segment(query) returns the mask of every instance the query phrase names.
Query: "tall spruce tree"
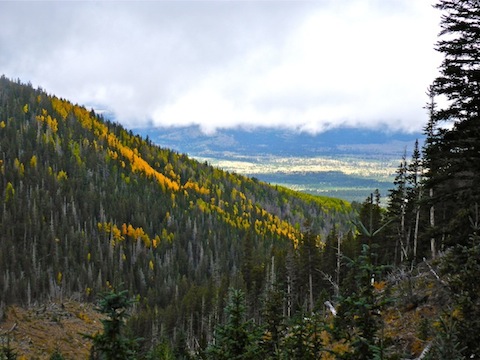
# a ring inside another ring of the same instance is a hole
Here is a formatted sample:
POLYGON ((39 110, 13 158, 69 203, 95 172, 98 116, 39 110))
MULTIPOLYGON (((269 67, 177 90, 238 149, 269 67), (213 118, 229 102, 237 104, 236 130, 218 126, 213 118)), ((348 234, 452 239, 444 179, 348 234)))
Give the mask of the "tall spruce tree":
POLYGON ((407 261, 416 261, 417 257, 425 255, 424 246, 419 246, 419 234, 421 221, 425 217, 420 206, 423 193, 421 182, 422 170, 422 162, 418 139, 417 139, 414 145, 410 162, 407 161, 407 155, 405 151, 396 173, 394 184, 394 188, 389 191, 389 197, 387 211, 388 231, 389 242, 382 250, 387 252, 384 258, 384 263, 397 263, 407 261))
POLYGON ((426 127, 427 137, 425 156, 427 170, 426 187, 429 191, 430 218, 432 245, 432 255, 439 239, 449 247, 440 261, 440 272, 445 286, 449 293, 449 307, 445 318, 450 321, 442 322, 442 328, 437 333, 432 353, 435 358, 446 359, 479 358, 478 334, 480 330, 480 291, 477 280, 480 269, 479 223, 480 179, 480 8, 480 2, 476 0, 440 0, 435 7, 443 12, 441 23, 441 39, 437 44, 437 49, 445 55, 440 69, 441 74, 435 81, 431 89, 430 121, 426 127), (446 106, 437 109, 432 98, 441 96, 446 99, 446 106), (446 122, 451 126, 443 126, 446 122))
MULTIPOLYGON (((387 248, 382 232, 386 225, 384 221, 384 212, 381 206, 380 193, 377 188, 363 203, 359 213, 359 221, 356 225, 360 228, 361 232, 359 235, 359 242, 362 244, 366 244, 372 248, 379 248, 385 250, 389 249, 387 248)), ((383 259, 386 255, 378 252, 374 261, 376 265, 379 261, 383 263, 383 259)))
POLYGON ((298 249, 299 255, 298 259, 299 263, 301 290, 301 297, 306 300, 305 305, 305 310, 311 313, 314 309, 315 301, 314 301, 319 291, 319 284, 321 279, 321 275, 318 269, 321 261, 320 242, 319 236, 312 232, 307 223, 308 230, 304 233, 303 237, 299 243, 298 249))
POLYGON ((99 312, 107 316, 101 320, 103 324, 103 332, 91 336, 87 335, 93 342, 93 346, 91 350, 90 359, 95 360, 125 360, 136 359, 136 348, 139 339, 135 339, 131 338, 125 334, 125 322, 128 317, 128 311, 135 301, 128 297, 128 290, 119 291, 111 290, 101 296, 98 308, 99 312))
POLYGON ((223 326, 218 326, 215 332, 215 338, 213 343, 207 348, 206 355, 207 359, 216 360, 231 360, 236 359, 249 360, 262 359, 265 354, 261 345, 262 329, 252 322, 245 319, 245 296, 242 290, 230 289, 228 303, 225 309, 227 320, 223 326))
POLYGON ((445 329, 441 328, 436 331, 436 340, 441 340, 447 335, 454 338, 458 345, 459 352, 466 358, 471 359, 478 359, 480 356, 480 345, 478 338, 480 331, 480 284, 478 281, 478 275, 480 272, 480 226, 478 213, 476 219, 472 219, 471 234, 468 239, 467 244, 458 244, 449 249, 449 250, 442 259, 440 265, 440 273, 444 280, 449 297, 449 306, 446 312, 446 319, 454 322, 455 326, 445 333, 445 329))
POLYGON ((407 179, 407 183, 409 184, 408 199, 410 206, 410 211, 412 214, 411 224, 410 225, 413 238, 412 249, 412 257, 413 261, 417 260, 419 253, 423 256, 423 252, 419 252, 419 230, 422 210, 420 206, 423 194, 423 190, 421 184, 423 168, 422 157, 419 147, 418 138, 414 144, 414 148, 412 154, 411 161, 407 168, 408 172, 407 179))
POLYGON ((381 274, 385 272, 386 266, 376 266, 373 261, 375 256, 368 245, 363 244, 361 254, 358 258, 350 262, 351 271, 354 276, 355 285, 353 290, 347 295, 342 295, 339 299, 337 316, 334 319, 334 324, 333 331, 337 339, 348 339, 351 347, 350 351, 341 355, 337 353, 337 358, 342 359, 352 359, 358 360, 383 359, 384 344, 383 343, 383 336, 379 333, 383 326, 383 321, 380 315, 380 311, 387 302, 385 298, 376 291, 373 282, 376 278, 380 278, 381 274))
POLYGON ((448 246, 468 239, 469 219, 480 200, 480 28, 480 2, 476 0, 441 0, 434 6, 442 11, 440 39, 437 43, 437 50, 445 56, 440 68, 440 74, 435 80, 432 87, 432 95, 445 101, 446 105, 431 112, 431 120, 427 128, 426 158, 428 166, 426 186, 430 191, 430 206, 435 208, 435 219, 431 222, 435 225, 437 242, 441 240, 448 246))
POLYGON ((406 234, 406 208, 408 199, 407 198, 407 169, 406 150, 398 167, 394 181, 395 188, 389 191, 388 211, 387 215, 391 222, 389 226, 392 239, 392 241, 389 241, 390 249, 389 253, 393 256, 393 262, 398 263, 408 256, 407 248, 408 244, 408 240, 406 234))

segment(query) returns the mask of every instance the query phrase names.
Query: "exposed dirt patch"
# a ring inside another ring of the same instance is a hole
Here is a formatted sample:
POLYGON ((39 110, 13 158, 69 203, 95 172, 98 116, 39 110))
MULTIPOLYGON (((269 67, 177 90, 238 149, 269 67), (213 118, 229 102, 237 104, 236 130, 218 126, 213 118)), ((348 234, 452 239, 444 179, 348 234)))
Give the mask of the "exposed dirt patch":
POLYGON ((0 322, 0 346, 6 346, 8 339, 10 347, 16 352, 19 359, 48 359, 57 350, 67 359, 88 359, 91 342, 84 338, 82 334, 93 334, 102 329, 101 315, 96 312, 93 305, 71 301, 53 302, 37 306, 33 306, 27 309, 17 306, 12 306, 7 309, 5 321, 0 322))

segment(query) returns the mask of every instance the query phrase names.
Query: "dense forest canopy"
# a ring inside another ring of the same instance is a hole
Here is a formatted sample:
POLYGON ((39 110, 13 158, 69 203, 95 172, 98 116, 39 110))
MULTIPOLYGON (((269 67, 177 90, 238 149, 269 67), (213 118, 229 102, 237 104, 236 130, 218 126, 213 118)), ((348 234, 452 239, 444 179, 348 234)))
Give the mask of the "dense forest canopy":
POLYGON ((285 271, 287 253, 296 250, 303 241, 306 222, 320 242, 332 229, 346 235, 351 229, 352 207, 345 201, 302 194, 217 169, 167 149, 163 149, 82 107, 2 76, 0 80, 0 152, 2 208, 1 213, 1 308, 13 303, 31 304, 53 298, 74 297, 83 300, 92 300, 107 287, 120 284, 141 299, 139 306, 153 312, 152 319, 161 330, 163 336, 174 336, 175 332, 189 330, 189 336, 208 339, 215 319, 219 318, 227 290, 231 286, 247 289, 258 297, 277 275, 277 271, 285 271))
MULTIPOLYGON (((425 145, 414 143, 411 159, 402 158, 385 209, 376 190, 361 204, 349 204, 341 200, 311 196, 224 171, 157 146, 89 110, 19 82, 0 77, 0 193, 2 197, 0 235, 0 308, 2 317, 10 304, 32 305, 48 301, 68 299, 99 302, 104 332, 92 335, 92 359, 193 359, 463 359, 480 357, 480 287, 477 280, 480 269, 479 181, 480 41, 480 4, 476 1, 439 0, 436 6, 442 13, 440 38, 436 47, 444 56, 439 75, 429 89, 428 114, 425 145)), ((4 345, 0 354, 6 357, 12 350, 4 345)))

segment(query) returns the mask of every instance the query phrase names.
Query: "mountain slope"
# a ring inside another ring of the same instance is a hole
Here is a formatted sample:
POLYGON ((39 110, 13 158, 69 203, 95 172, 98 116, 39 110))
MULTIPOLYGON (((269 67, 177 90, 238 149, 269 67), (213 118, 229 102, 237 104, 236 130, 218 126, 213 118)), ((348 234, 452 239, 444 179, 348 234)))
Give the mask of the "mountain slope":
POLYGON ((6 304, 19 303, 27 305, 43 300, 73 297, 80 300, 94 300, 96 295, 108 286, 125 287, 140 298, 140 305, 149 315, 149 332, 153 327, 169 338, 179 331, 188 331, 198 339, 209 335, 222 306, 223 296, 229 286, 253 288, 260 294, 271 272, 285 270, 286 254, 303 238, 304 224, 308 220, 311 232, 325 236, 334 227, 345 234, 350 229, 351 207, 344 201, 301 194, 221 170, 169 150, 161 148, 88 110, 29 86, 1 77, 0 82, 0 191, 2 203, 0 210, 0 310, 4 313, 6 304))

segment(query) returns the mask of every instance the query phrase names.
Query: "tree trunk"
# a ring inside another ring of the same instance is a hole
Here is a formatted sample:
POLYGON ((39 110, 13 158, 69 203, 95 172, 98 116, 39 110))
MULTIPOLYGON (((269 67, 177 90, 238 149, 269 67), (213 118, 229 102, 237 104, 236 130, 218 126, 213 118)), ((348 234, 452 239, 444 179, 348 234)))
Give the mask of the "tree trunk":
POLYGON ((309 308, 310 312, 313 312, 313 307, 314 309, 313 302, 314 304, 313 297, 313 278, 312 273, 310 270, 309 277, 309 308))
MULTIPOLYGON (((433 235, 430 240, 431 256, 433 260, 436 256, 436 248, 435 239, 433 235)), ((435 210, 433 204, 430 209, 430 226, 433 228, 435 225, 435 210)), ((430 196, 432 199, 433 195, 433 189, 430 189, 430 196)))
MULTIPOLYGON (((416 262, 417 255, 418 241, 419 224, 420 220, 420 207, 421 206, 417 205, 416 210, 415 227, 414 231, 413 248, 413 260, 416 262)), ((420 189, 418 199, 420 203, 420 201, 422 196, 422 192, 420 189)))
POLYGON ((340 233, 337 237, 337 266, 336 277, 335 296, 338 297, 339 295, 340 279, 341 259, 341 238, 340 233))

